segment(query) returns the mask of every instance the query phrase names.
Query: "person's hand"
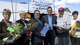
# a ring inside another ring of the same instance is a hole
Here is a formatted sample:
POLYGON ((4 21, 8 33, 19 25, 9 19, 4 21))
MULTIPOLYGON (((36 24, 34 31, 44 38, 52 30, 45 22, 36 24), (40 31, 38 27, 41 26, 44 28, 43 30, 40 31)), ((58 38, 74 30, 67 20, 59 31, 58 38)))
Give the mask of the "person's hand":
POLYGON ((32 34, 32 32, 29 33, 31 34, 26 34, 26 36, 30 37, 32 34))
POLYGON ((75 27, 74 30, 77 30, 78 28, 79 27, 75 27))
POLYGON ((32 32, 29 33, 32 35, 32 32))
POLYGON ((41 35, 42 37, 46 37, 45 36, 42 32, 41 35))
POLYGON ((21 37, 21 34, 17 34, 16 40, 17 39, 21 37))
POLYGON ((48 31, 50 30, 49 28, 48 31))
POLYGON ((71 32, 68 33, 71 34, 71 32))
POLYGON ((48 23, 43 24, 46 25, 48 23))
POLYGON ((64 30, 63 29, 59 27, 60 30, 64 30))
POLYGON ((11 32, 10 31, 11 36, 15 37, 15 35, 11 32))

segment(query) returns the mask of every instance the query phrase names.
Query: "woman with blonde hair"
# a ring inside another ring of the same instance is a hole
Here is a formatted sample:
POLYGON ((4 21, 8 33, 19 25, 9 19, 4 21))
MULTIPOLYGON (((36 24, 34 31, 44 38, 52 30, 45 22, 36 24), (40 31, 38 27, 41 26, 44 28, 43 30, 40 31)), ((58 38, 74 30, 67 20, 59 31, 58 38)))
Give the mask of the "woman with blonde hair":
POLYGON ((31 34, 27 35, 27 23, 29 23, 25 20, 26 18, 26 12, 24 11, 20 11, 19 13, 20 19, 15 22, 22 24, 20 25, 23 25, 24 29, 23 31, 25 31, 23 33, 19 34, 18 38, 17 36, 17 42, 16 40, 17 45, 25 45, 24 42, 24 41, 26 37, 27 36, 31 36, 31 34))
POLYGON ((12 22, 9 21, 9 20, 11 16, 11 11, 9 9, 5 9, 3 10, 3 14, 4 20, 3 18, 0 24, 0 45, 15 45, 13 44, 7 43, 5 42, 4 44, 3 39, 4 38, 8 37, 9 36, 14 36, 10 34, 11 33, 7 30, 7 26, 8 27, 12 26, 12 22))

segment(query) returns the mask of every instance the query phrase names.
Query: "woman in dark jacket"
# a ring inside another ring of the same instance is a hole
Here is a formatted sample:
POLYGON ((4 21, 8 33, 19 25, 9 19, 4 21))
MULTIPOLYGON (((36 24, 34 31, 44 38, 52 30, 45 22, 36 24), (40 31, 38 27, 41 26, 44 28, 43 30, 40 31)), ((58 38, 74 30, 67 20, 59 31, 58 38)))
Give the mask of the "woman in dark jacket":
POLYGON ((13 36, 15 35, 11 35, 9 31, 7 30, 7 26, 8 27, 12 26, 12 22, 9 21, 11 15, 11 11, 8 9, 4 9, 3 11, 3 15, 4 19, 1 21, 0 26, 0 45, 13 45, 15 44, 5 43, 3 42, 3 38, 5 38, 9 36, 13 36))
POLYGON ((26 18, 26 12, 25 11, 21 11, 19 15, 20 15, 20 20, 18 20, 15 22, 22 24, 24 28, 24 32, 22 32, 19 36, 17 40, 17 45, 24 45, 24 41, 27 35, 27 21, 25 20, 26 18))

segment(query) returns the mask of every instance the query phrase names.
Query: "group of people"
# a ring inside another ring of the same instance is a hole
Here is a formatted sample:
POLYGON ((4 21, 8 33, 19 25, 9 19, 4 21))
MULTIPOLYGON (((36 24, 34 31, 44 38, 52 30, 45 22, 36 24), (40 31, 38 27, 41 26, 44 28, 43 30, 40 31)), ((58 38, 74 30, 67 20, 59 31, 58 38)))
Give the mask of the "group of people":
MULTIPOLYGON (((23 27, 26 27, 25 29, 26 31, 22 33, 17 35, 16 40, 14 43, 9 43, 3 42, 3 38, 10 36, 12 35, 10 33, 7 29, 8 26, 9 28, 12 24, 11 20, 10 22, 9 20, 11 15, 11 11, 8 9, 4 9, 2 14, 3 14, 4 19, 2 19, 2 21, 0 23, 0 45, 31 45, 29 43, 31 38, 31 44, 34 45, 56 45, 54 44, 55 42, 55 37, 58 37, 58 45, 69 45, 69 31, 63 31, 65 30, 60 27, 67 27, 65 28, 70 27, 72 27, 70 26, 74 24, 71 24, 71 19, 70 21, 71 16, 70 18, 69 15, 65 13, 64 14, 64 9, 65 8, 61 7, 58 9, 59 15, 59 16, 52 15, 52 7, 48 7, 47 10, 47 15, 42 16, 42 18, 40 18, 40 11, 39 10, 35 10, 34 13, 34 18, 32 18, 36 24, 36 26, 34 30, 28 34, 27 35, 27 25, 28 21, 24 20, 26 19, 26 12, 24 11, 22 11, 19 13, 20 19, 15 22, 17 22, 23 25, 23 27), (49 26, 49 28, 45 36, 43 32, 42 34, 41 32, 43 28, 47 23, 49 26), (32 37, 27 39, 29 40, 27 40, 25 44, 24 42, 26 37, 32 37), (57 24, 59 27, 52 26, 54 25, 52 24, 57 24)), ((70 36, 71 42, 72 45, 80 45, 79 40, 80 42, 80 38, 78 37, 76 37, 70 36)), ((77 21, 78 17, 78 13, 79 12, 75 11, 72 13, 73 19, 73 23, 75 23, 77 21)), ((76 27, 72 30, 76 30, 79 28, 77 27, 76 27)), ((13 34, 12 36, 14 36, 13 34)))

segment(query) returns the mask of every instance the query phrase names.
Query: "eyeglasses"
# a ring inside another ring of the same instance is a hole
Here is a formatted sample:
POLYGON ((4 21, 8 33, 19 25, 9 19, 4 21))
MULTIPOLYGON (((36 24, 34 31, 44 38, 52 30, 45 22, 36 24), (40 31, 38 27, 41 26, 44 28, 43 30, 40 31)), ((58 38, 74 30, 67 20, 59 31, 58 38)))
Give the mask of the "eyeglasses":
POLYGON ((53 11, 51 10, 46 10, 49 11, 53 11))
POLYGON ((34 13, 37 14, 41 14, 39 13, 34 13))

